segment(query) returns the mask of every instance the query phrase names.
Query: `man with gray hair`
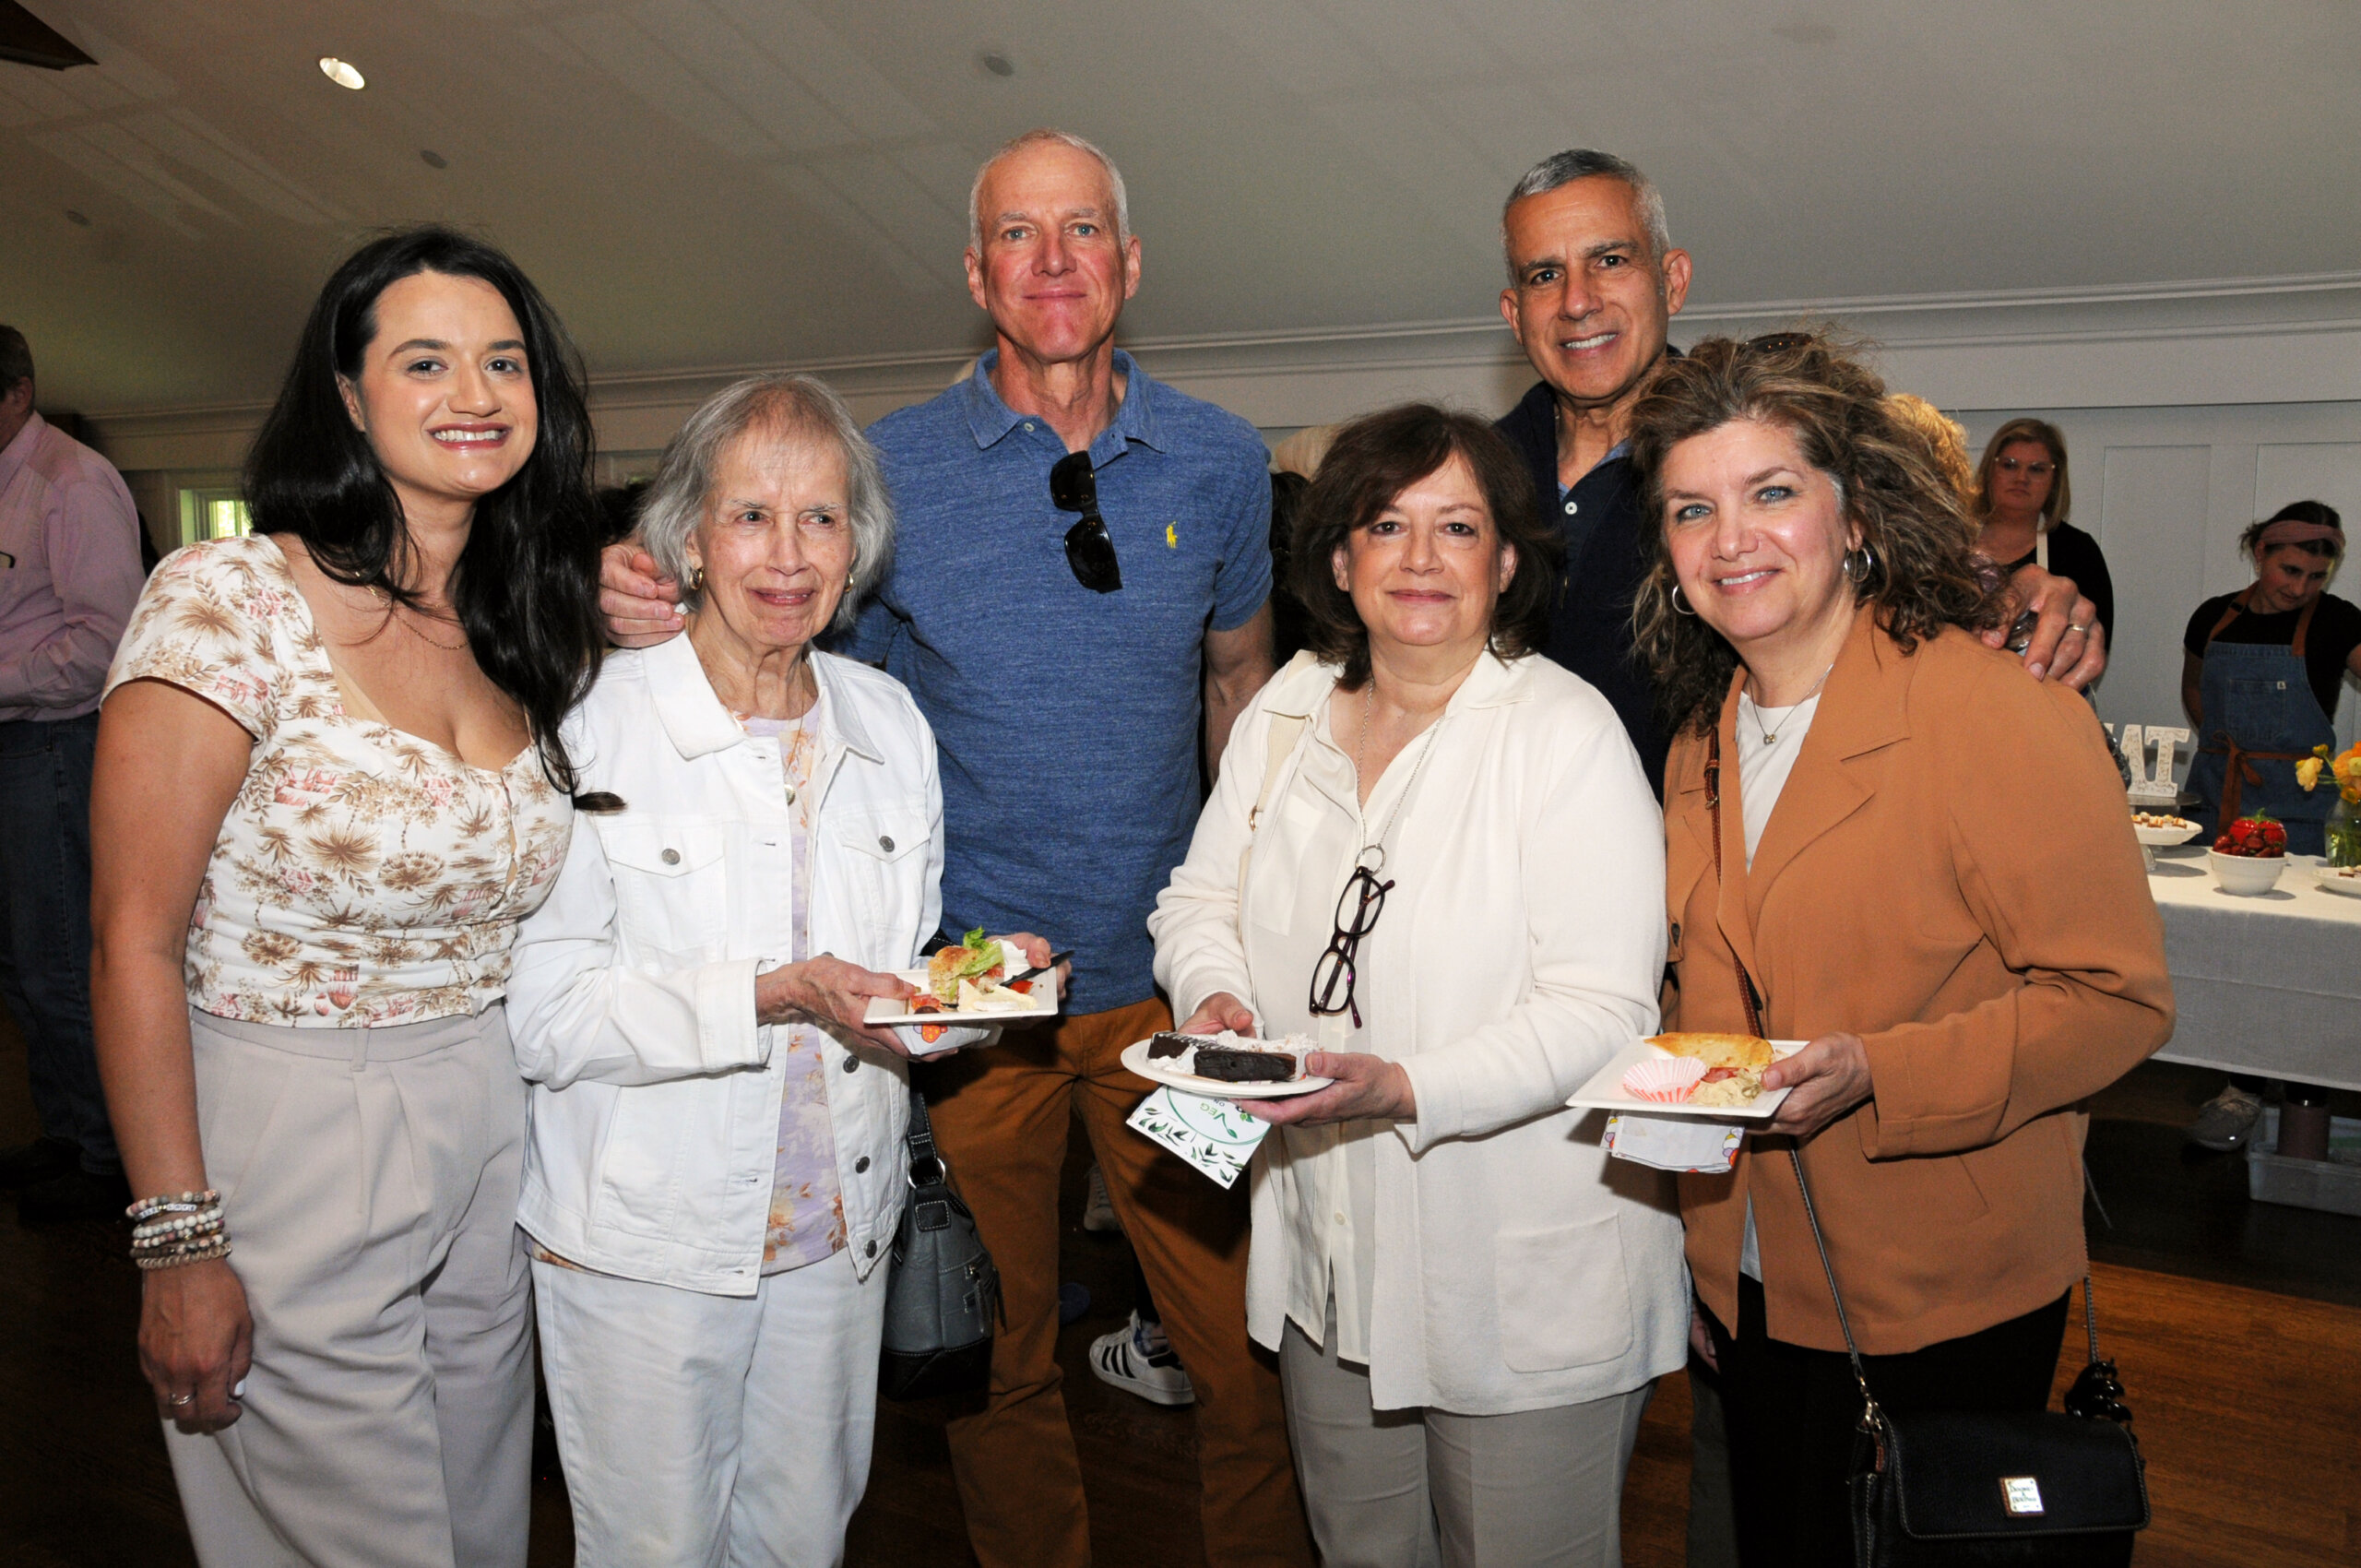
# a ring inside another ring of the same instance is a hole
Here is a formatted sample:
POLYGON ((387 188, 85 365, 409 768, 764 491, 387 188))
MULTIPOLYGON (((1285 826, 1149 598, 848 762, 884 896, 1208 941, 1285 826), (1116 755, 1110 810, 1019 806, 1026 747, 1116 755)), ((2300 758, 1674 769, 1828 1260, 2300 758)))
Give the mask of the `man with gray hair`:
POLYGON ((100 695, 114 650, 143 584, 136 510, 121 477, 107 461, 35 412, 34 368, 28 342, 17 328, 0 326, 0 1000, 25 1037, 39 1138, 0 1153, 0 1186, 18 1190, 20 1217, 29 1223, 107 1213, 128 1199, 97 1067, 89 1004, 90 937, 89 796, 100 695))
MULTIPOLYGON (((1001 1044, 919 1070, 936 1136, 1001 1271, 1005 1313, 983 1405, 949 1421, 949 1443, 971 1544, 984 1568, 1084 1568, 1091 1555, 1082 1471, 1057 1362, 1060 1177, 1070 1127, 1078 1112, 1160 1313, 1103 1336, 1090 1351, 1098 1376, 1162 1404, 1196 1403, 1202 1533, 1208 1563, 1292 1568, 1311 1561, 1274 1370, 1249 1344, 1244 1313, 1245 1188, 1223 1190, 1123 1124, 1154 1086, 1121 1065, 1121 1049, 1173 1024, 1154 980, 1146 917, 1188 847, 1199 807, 1198 747, 1216 769, 1234 719, 1270 672, 1267 451, 1252 425, 1155 381, 1113 342, 1119 315, 1141 279, 1121 177, 1103 152, 1073 134, 1042 129, 1018 137, 986 160, 973 186, 966 269, 972 299, 990 315, 996 345, 950 390, 872 426, 898 514, 896 562, 841 651, 882 664, 908 686, 938 741, 946 835, 941 892, 946 930, 1032 931, 1075 953, 1067 1014, 1052 1024, 1007 1031, 1001 1044)), ((619 640, 664 628, 660 585, 638 582, 623 549, 608 555, 606 605, 619 640)))
MULTIPOLYGON (((1632 657, 1631 601, 1645 569, 1638 483, 1624 451, 1631 412, 1669 348, 1668 322, 1686 303, 1692 273, 1690 254, 1672 245, 1661 195, 1642 172, 1623 157, 1594 149, 1571 149, 1544 158, 1515 183, 1503 209, 1502 235, 1509 279, 1499 307, 1541 381, 1496 426, 1528 461, 1541 509, 1567 537, 1568 582, 1543 652, 1596 686, 1616 708, 1659 790, 1669 738, 1661 730, 1648 677, 1632 657)), ((2011 581, 2021 605, 2038 617, 2024 656, 2029 671, 2083 687, 2105 670, 2104 637, 2092 629, 2096 608, 2066 579, 2028 567, 2011 581)))

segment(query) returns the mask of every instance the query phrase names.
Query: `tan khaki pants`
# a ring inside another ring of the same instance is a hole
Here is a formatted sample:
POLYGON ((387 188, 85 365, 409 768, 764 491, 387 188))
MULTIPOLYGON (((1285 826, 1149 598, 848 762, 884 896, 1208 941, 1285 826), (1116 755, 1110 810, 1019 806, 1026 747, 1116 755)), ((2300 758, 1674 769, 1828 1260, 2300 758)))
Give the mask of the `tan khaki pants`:
POLYGON ((218 1435, 185 1436, 165 1422, 166 1441, 200 1562, 218 1568, 519 1568, 528 1542, 532 1396, 530 1289, 516 1213, 527 1102, 501 1008, 478 1016, 380 1028, 297 1030, 191 1015, 200 1131, 209 1180, 219 1192, 254 1324, 254 1351, 241 1420, 218 1435))
POLYGON ((1204 1560, 1215 1568, 1310 1568, 1311 1548, 1288 1460, 1277 1376, 1245 1332, 1244 1277, 1249 1226, 1244 1185, 1226 1191, 1122 1123, 1155 1086, 1121 1066, 1121 1048, 1171 1024, 1169 1007, 1153 1001, 1005 1034, 1002 1043, 920 1070, 938 1141, 1000 1270, 1006 1322, 994 1340, 990 1394, 983 1411, 951 1420, 947 1433, 970 1542, 983 1568, 1081 1568, 1092 1560, 1079 1459, 1062 1398, 1058 1360, 1058 1186, 1072 1114, 1078 1106, 1115 1207, 1195 1393, 1204 1560))
POLYGON ((1568 1406, 1509 1414, 1465 1417, 1433 1408, 1375 1411, 1367 1370, 1338 1360, 1333 1303, 1321 1348, 1291 1322, 1286 1326, 1280 1356, 1288 1424, 1311 1528, 1326 1568, 1619 1568, 1621 1486, 1651 1387, 1568 1406))

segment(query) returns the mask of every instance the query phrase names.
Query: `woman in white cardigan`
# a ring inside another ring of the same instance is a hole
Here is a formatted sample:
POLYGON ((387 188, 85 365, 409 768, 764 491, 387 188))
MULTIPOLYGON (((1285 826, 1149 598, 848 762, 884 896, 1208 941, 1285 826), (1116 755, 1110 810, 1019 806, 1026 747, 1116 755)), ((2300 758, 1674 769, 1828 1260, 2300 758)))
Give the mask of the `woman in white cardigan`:
MULTIPOLYGON (((643 651, 612 655, 565 732, 584 781, 570 852, 549 899, 521 931, 510 994, 520 1067, 534 1085, 519 1222, 531 1239, 542 1356, 584 1566, 834 1564, 868 1475, 888 1258, 907 1192, 908 1091, 899 1039, 863 1022, 871 998, 911 993, 888 969, 910 968, 939 921, 943 826, 932 736, 908 693, 887 675, 808 647, 884 568, 892 522, 875 456, 836 396, 806 376, 742 381, 695 412, 668 450, 641 515, 642 540, 692 596, 687 635, 643 651)), ((1018 937, 1038 962, 1047 944, 1018 937)))
POLYGON ((1327 1564, 1614 1564, 1619 1561, 1619 1495, 1641 1413, 1654 1378, 1684 1362, 1688 1312, 1679 1223, 1662 1181, 1603 1155, 1598 1127, 1563 1101, 1619 1047, 1654 1028, 1664 952, 1661 818, 1633 749, 1609 705, 1587 683, 1533 652, 1554 607, 1563 550, 1535 517, 1523 465, 1486 423, 1417 404, 1368 416, 1339 433, 1299 515, 1294 588, 1307 607, 1311 643, 1240 716, 1191 849, 1152 917, 1159 976, 1190 1028, 1311 1034, 1333 1087, 1252 1108, 1275 1124, 1254 1160, 1248 1313, 1252 1337, 1279 1352, 1292 1441, 1315 1537, 1327 1564))

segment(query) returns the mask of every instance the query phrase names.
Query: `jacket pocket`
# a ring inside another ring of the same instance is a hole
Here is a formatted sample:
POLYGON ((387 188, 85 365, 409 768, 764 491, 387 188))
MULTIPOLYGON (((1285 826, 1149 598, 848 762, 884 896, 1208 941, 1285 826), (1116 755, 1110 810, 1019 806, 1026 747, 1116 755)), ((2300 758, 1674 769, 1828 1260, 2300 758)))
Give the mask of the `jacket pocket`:
MULTIPOLYGON (((924 882, 930 836, 926 818, 920 811, 877 808, 848 813, 825 826, 825 839, 836 850, 834 864, 821 863, 817 874, 840 873, 853 905, 872 932, 888 936, 887 947, 898 945, 918 925, 924 905, 924 882)), ((916 932, 921 939, 931 932, 916 932)))
POLYGON ((1611 1215, 1589 1221, 1536 1231, 1502 1233, 1494 1244, 1501 1350, 1503 1362, 1515 1372, 1540 1372, 1615 1360, 1628 1352, 1633 1338, 1630 1288, 1618 1220, 1611 1215))
POLYGON ((610 865, 617 904, 619 929, 636 955, 706 958, 727 944, 729 909, 725 828, 714 820, 632 815, 598 822, 595 828, 610 865))

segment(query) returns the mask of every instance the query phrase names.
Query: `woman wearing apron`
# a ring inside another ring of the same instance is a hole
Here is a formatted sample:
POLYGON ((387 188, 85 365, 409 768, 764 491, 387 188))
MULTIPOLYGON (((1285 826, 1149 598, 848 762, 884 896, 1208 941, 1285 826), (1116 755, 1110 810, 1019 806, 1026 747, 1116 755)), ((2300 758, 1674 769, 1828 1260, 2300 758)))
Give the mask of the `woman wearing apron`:
POLYGON ((2343 536, 2338 513, 2317 501, 2296 502, 2248 530, 2239 542, 2256 564, 2256 581, 2236 594, 2206 600, 2193 614, 2185 636, 2184 702, 2200 738, 2189 786, 2200 798, 2200 818, 2213 834, 2237 816, 2266 811, 2285 823, 2290 854, 2318 854, 2323 851, 2323 826, 2332 794, 2305 791, 2296 780, 2295 765, 2332 738, 2338 683, 2346 670, 2361 672, 2361 608, 2323 591, 2343 552, 2343 536))
MULTIPOLYGON (((2256 581, 2237 593, 2208 600, 2196 609, 2186 630, 2183 700, 2200 739, 2188 786, 2201 798, 2197 814, 2210 835, 2240 815, 2265 810, 2286 825, 2288 853, 2321 853, 2332 791, 2306 792, 2296 780, 2295 766, 2321 743, 2333 743, 2331 718, 2345 671, 2361 672, 2361 608, 2324 591, 2343 555, 2343 535, 2338 512, 2318 501, 2301 501, 2248 528, 2239 544, 2256 565, 2256 581)), ((2189 1141, 2225 1153, 2246 1146, 2261 1115, 2264 1081, 2236 1075, 2185 1129, 2189 1141)), ((2289 1085, 2291 1099, 2304 1093, 2302 1086, 2289 1085)))

